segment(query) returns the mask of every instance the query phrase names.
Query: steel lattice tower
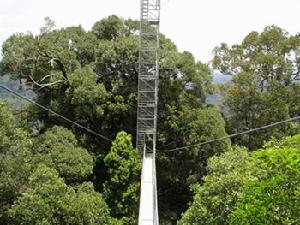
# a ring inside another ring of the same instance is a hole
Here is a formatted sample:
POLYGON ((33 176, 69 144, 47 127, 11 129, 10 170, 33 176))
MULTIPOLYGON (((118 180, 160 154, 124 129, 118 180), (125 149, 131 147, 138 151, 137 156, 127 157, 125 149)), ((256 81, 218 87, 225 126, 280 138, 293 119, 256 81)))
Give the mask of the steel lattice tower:
POLYGON ((160 0, 141 0, 141 11, 140 34, 140 47, 139 60, 138 95, 137 129, 137 140, 136 144, 137 148, 143 151, 146 144, 148 150, 155 152, 157 114, 158 90, 159 64, 158 65, 159 43, 159 28, 160 6, 160 0))
POLYGON ((160 0, 141 0, 140 34, 139 68, 138 85, 138 96, 137 119, 137 127, 136 146, 143 154, 143 163, 141 183, 141 193, 139 219, 139 225, 158 225, 158 213, 155 160, 156 148, 157 113, 158 93, 159 65, 159 32, 160 10, 160 0))

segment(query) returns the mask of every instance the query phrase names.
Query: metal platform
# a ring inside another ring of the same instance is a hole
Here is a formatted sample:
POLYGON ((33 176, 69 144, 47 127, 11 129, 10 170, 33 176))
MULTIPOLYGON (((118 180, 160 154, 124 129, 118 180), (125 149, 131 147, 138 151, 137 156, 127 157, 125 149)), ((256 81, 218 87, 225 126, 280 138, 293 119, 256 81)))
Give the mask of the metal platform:
POLYGON ((157 202, 157 198, 156 193, 157 193, 156 186, 156 175, 155 162, 155 158, 153 154, 146 154, 146 155, 143 159, 143 163, 141 183, 140 209, 139 214, 139 225, 157 225, 159 224, 158 219, 157 202))

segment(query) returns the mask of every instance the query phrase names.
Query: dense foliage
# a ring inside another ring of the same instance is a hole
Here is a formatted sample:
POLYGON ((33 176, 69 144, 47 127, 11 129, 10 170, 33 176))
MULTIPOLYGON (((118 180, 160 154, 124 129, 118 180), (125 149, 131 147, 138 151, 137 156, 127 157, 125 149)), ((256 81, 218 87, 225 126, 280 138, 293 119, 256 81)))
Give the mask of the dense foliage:
MULTIPOLYGON (((81 26, 55 29, 55 24, 47 17, 39 35, 27 34, 14 34, 3 45, 2 73, 10 73, 12 77, 26 80, 27 84, 31 84, 36 94, 38 102, 71 119, 113 140, 121 130, 135 135, 138 63, 138 21, 124 20, 115 16, 111 16, 95 23, 91 31, 85 31, 81 26)), ((138 199, 139 164, 137 154, 131 145, 126 136, 118 136, 113 144, 87 133, 51 114, 37 108, 28 107, 27 118, 30 125, 38 120, 42 126, 34 127, 37 138, 34 142, 36 154, 45 154, 46 165, 55 168, 68 184, 73 185, 86 179, 92 181, 97 191, 102 192, 111 210, 112 215, 125 221, 135 221, 137 213, 138 199), (67 130, 53 126, 56 125, 66 127, 75 134, 78 143, 66 134, 67 130), (61 138, 54 139, 57 132, 61 133, 61 138), (91 166, 91 157, 95 159, 91 166), (64 153, 60 153, 63 146, 64 153)), ((214 107, 206 107, 205 96, 212 91, 210 68, 205 64, 196 61, 190 52, 178 52, 175 45, 161 34, 160 69, 160 91, 159 95, 158 148, 162 149, 200 142, 225 135, 224 120, 214 107)), ((192 182, 200 180, 206 169, 207 158, 228 148, 230 144, 227 139, 211 145, 204 151, 205 157, 197 157, 197 150, 184 154, 163 154, 158 155, 159 185, 160 199, 162 211, 161 218, 175 222, 192 197, 189 186, 192 182), (174 204, 173 193, 179 193, 178 203, 174 204), (183 168, 179 174, 177 170, 179 166, 183 168)))
POLYGON ((104 161, 105 164, 108 169, 107 174, 108 177, 104 184, 104 197, 107 202, 111 208, 112 214, 121 219, 128 221, 133 220, 130 222, 137 224, 138 200, 138 195, 140 191, 140 186, 139 181, 141 170, 141 159, 140 155, 137 150, 133 147, 132 142, 132 138, 124 132, 119 132, 115 140, 112 144, 110 152, 105 156, 104 161))
POLYGON ((12 224, 20 224, 24 225, 35 224, 55 224, 59 225, 64 224, 110 224, 111 220, 109 214, 109 210, 100 193, 95 192, 91 183, 84 183, 73 188, 68 186, 64 183, 63 179, 58 177, 58 173, 53 169, 51 169, 44 165, 39 165, 29 178, 27 189, 14 203, 12 207, 8 212, 12 224))
POLYGON ((16 119, 5 103, 0 102, 1 106, 0 117, 0 127, 5 129, 0 131, 0 139, 1 143, 0 150, 0 196, 1 200, 0 211, 0 224, 107 224, 111 221, 108 207, 100 194, 95 191, 91 182, 87 182, 87 176, 92 174, 93 163, 93 159, 86 149, 77 146, 77 142, 73 134, 68 130, 64 128, 56 126, 48 130, 42 135, 36 138, 32 138, 26 130, 17 126, 16 119))
MULTIPOLYGON (((4 102, 0 101, 0 224, 96 224, 129 225, 137 223, 139 198, 141 161, 140 153, 134 148, 136 123, 136 111, 139 41, 138 21, 125 20, 116 16, 110 16, 95 23, 89 32, 80 26, 55 29, 55 23, 47 17, 39 35, 15 34, 8 38, 3 45, 0 67, 1 76, 8 73, 11 79, 22 80, 23 84, 31 85, 35 101, 101 135, 97 136, 51 113, 33 105, 25 105, 12 109, 4 102)), ((300 72, 300 35, 291 36, 280 28, 273 26, 266 28, 262 33, 252 32, 243 40, 242 44, 230 47, 224 44, 216 48, 213 65, 222 72, 233 74, 232 82, 221 89, 224 94, 224 104, 220 111, 212 105, 206 104, 206 96, 213 93, 211 70, 208 65, 196 61, 191 53, 178 51, 174 44, 161 33, 159 100, 158 111, 157 174, 160 224, 299 224, 299 136, 278 140, 283 136, 299 133, 299 124, 290 123, 231 140, 242 147, 232 147, 230 139, 224 139, 199 147, 194 147, 179 151, 167 150, 223 137, 232 132, 242 131, 299 115, 300 102, 297 96, 300 91, 299 84, 293 80, 300 72)))
MULTIPOLYGON (((224 90, 225 100, 225 112, 229 124, 230 132, 235 132, 263 126, 278 121, 286 119, 299 114, 299 101, 298 94, 300 90, 300 86, 294 78, 300 79, 300 35, 292 36, 282 29, 275 26, 265 27, 264 32, 250 32, 244 39, 241 44, 230 46, 224 43, 215 48, 213 61, 214 67, 224 73, 233 74, 233 79, 232 84, 224 90)), ((262 146, 264 140, 268 140, 271 136, 279 138, 283 135, 292 134, 298 131, 287 125, 283 125, 272 129, 254 134, 246 138, 237 140, 237 143, 245 145, 251 149, 254 149, 262 146)))
POLYGON ((300 216, 300 200, 299 190, 300 184, 299 173, 300 147, 299 149, 300 135, 275 143, 268 143, 268 148, 249 153, 244 149, 233 149, 217 157, 213 157, 209 160, 208 169, 208 174, 204 179, 205 183, 201 185, 199 184, 194 186, 195 197, 193 202, 189 209, 185 212, 179 224, 185 225, 188 224, 250 224, 298 224, 300 216))

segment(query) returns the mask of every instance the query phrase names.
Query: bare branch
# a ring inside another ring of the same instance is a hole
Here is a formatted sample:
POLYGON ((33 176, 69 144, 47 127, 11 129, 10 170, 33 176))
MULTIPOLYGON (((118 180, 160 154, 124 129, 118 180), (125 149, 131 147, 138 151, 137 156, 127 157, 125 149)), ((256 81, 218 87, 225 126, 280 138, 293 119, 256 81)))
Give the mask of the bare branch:
POLYGON ((51 77, 51 75, 47 75, 45 76, 38 81, 39 82, 41 82, 45 80, 46 78, 51 77))
POLYGON ((29 77, 33 83, 34 84, 39 87, 40 87, 40 89, 51 86, 56 85, 56 84, 65 82, 65 80, 59 80, 49 83, 44 84, 40 84, 39 82, 45 80, 47 76, 48 77, 51 75, 48 75, 44 77, 39 81, 38 82, 34 80, 32 76, 29 76, 29 77))

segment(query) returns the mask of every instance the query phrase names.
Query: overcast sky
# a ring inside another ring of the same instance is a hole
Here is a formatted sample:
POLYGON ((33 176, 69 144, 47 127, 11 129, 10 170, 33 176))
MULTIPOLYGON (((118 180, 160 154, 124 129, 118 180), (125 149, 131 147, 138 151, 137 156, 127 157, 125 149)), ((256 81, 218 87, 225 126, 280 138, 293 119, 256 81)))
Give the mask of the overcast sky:
MULTIPOLYGON (((277 25, 283 28, 293 35, 300 31, 300 0, 161 0, 162 7, 161 12, 161 30, 167 37, 171 38, 181 51, 186 50, 191 52, 195 55, 196 59, 205 62, 211 61, 213 48, 223 42, 231 44, 240 43, 244 36, 253 30, 260 31, 268 25, 277 25)), ((113 14, 126 18, 139 19, 139 12, 140 0, 28 0, 0 0, 0 44, 13 33, 30 31, 37 33, 43 24, 44 17, 48 16, 55 21, 57 27, 76 25, 80 24, 86 29, 90 29, 94 22, 108 16, 113 14)))

